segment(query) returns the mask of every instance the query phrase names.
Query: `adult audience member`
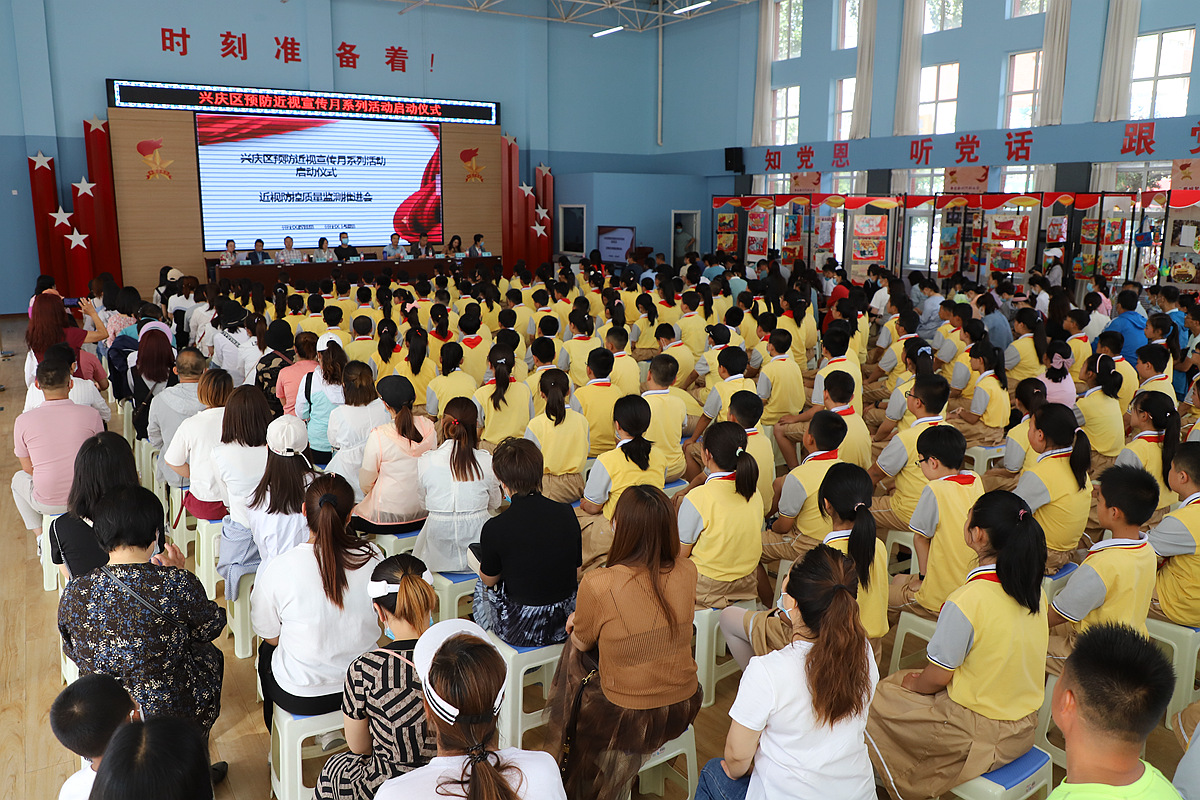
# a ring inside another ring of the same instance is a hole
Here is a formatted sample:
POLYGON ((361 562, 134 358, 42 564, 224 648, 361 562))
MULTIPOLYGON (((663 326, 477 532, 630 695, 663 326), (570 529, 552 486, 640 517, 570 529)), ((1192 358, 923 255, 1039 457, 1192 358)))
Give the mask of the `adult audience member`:
POLYGON ((220 443, 223 430, 224 406, 233 390, 232 377, 224 370, 215 368, 205 372, 197 387, 197 399, 206 406, 204 410, 181 422, 162 458, 171 469, 189 481, 189 488, 184 494, 183 505, 196 519, 221 520, 229 511, 222 498, 212 457, 213 449, 220 443))
POLYGON ((135 721, 120 728, 110 742, 90 796, 91 800, 126 800, 130 798, 154 798, 158 800, 211 800, 214 796, 213 784, 223 779, 227 771, 225 762, 209 765, 208 749, 205 740, 187 720, 158 717, 145 722, 135 721))
POLYGON ((293 363, 280 369, 276 384, 275 395, 282 405, 285 414, 295 414, 295 406, 300 389, 307 376, 318 368, 317 351, 318 335, 307 331, 299 331, 295 336, 294 343, 295 359, 293 363))
POLYGON ((59 791, 58 800, 88 800, 106 749, 115 732, 127 722, 140 721, 140 712, 130 694, 114 676, 100 674, 93 674, 80 677, 66 687, 53 702, 49 714, 51 730, 62 745, 89 763, 68 778, 59 791))
POLYGON ((222 422, 221 443, 213 448, 212 455, 215 483, 222 501, 228 509, 228 515, 223 518, 218 572, 224 578, 226 598, 230 600, 237 599, 239 581, 242 575, 255 572, 260 560, 253 543, 248 507, 265 471, 267 458, 266 434, 271 415, 266 399, 257 387, 243 385, 233 390, 226 404, 222 422))
POLYGON ((414 386, 408 378, 390 374, 378 382, 377 389, 386 409, 392 416, 392 422, 375 428, 368 434, 358 479, 365 498, 355 507, 356 529, 368 532, 384 532, 383 527, 399 523, 408 523, 425 517, 425 507, 412 489, 418 481, 418 458, 438 445, 435 425, 428 417, 414 414, 413 407, 417 396, 414 386))
MULTIPOLYGON (((52 294, 42 293, 34 298, 24 339, 30 351, 26 364, 26 384, 31 383, 31 366, 42 361, 47 348, 60 342, 66 342, 75 351, 78 362, 80 348, 85 344, 104 341, 108 336, 103 322, 90 301, 85 298, 80 300, 79 308, 95 323, 98 329, 90 332, 68 324, 67 313, 60 297, 52 294)), ((77 377, 84 377, 80 372, 77 377)))
POLYGON ((304 509, 304 498, 309 486, 316 474, 303 454, 307 447, 307 433, 303 422, 289 414, 271 422, 266 429, 266 461, 261 478, 254 489, 247 508, 247 516, 260 561, 259 572, 274 558, 308 539, 309 531, 304 509))
POLYGON ((161 451, 156 470, 157 477, 172 486, 182 486, 187 482, 182 475, 167 465, 163 455, 167 451, 181 423, 203 411, 206 406, 198 397, 198 386, 205 369, 205 359, 197 349, 189 347, 181 350, 175 360, 173 371, 178 378, 178 383, 163 390, 150 406, 147 427, 147 439, 151 446, 161 451))
MULTIPOLYGON (((68 397, 73 403, 93 407, 100 415, 103 422, 108 423, 111 419, 111 409, 93 379, 75 377, 74 372, 79 368, 75 353, 66 342, 61 342, 46 349, 45 358, 66 362, 70 364, 71 382, 68 397)), ((45 395, 35 384, 27 387, 24 411, 28 411, 45 403, 45 395)))
POLYGON ((373 429, 390 423, 391 415, 376 388, 371 368, 363 361, 351 361, 344 368, 342 378, 342 389, 345 403, 332 409, 328 424, 328 438, 334 454, 326 466, 326 472, 340 474, 350 483, 355 492, 356 500, 363 500, 364 493, 360 486, 359 475, 363 461, 366 442, 373 429))
POLYGON ((347 360, 339 338, 333 333, 326 333, 319 337, 316 347, 320 367, 304 377, 295 405, 295 414, 308 423, 309 449, 308 456, 316 466, 325 467, 331 459, 333 454, 328 437, 328 427, 329 417, 334 407, 344 403, 344 394, 342 384, 343 373, 347 360))
POLYGON ((266 349, 256 363, 252 375, 247 376, 266 396, 274 418, 285 414, 283 402, 278 393, 280 373, 286 368, 294 364, 296 356, 293 347, 293 336, 290 324, 282 320, 276 320, 268 326, 264 337, 266 349))

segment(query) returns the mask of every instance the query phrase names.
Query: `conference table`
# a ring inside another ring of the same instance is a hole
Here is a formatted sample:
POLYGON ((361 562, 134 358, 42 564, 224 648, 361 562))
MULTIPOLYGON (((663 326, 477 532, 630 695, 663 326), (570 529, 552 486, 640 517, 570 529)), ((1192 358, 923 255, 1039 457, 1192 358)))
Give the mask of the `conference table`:
POLYGON ((379 276, 384 268, 391 268, 394 277, 403 271, 408 273, 410 279, 433 277, 439 269, 444 269, 453 264, 465 274, 472 275, 479 266, 489 272, 502 263, 498 256, 481 257, 443 258, 423 258, 403 260, 389 260, 367 259, 355 261, 300 262, 285 264, 268 264, 221 266, 217 259, 207 259, 209 281, 219 281, 226 278, 235 282, 245 279, 261 283, 270 290, 278 281, 280 272, 286 272, 290 280, 317 281, 329 278, 332 269, 337 266, 345 274, 354 273, 361 276, 367 270, 379 276))

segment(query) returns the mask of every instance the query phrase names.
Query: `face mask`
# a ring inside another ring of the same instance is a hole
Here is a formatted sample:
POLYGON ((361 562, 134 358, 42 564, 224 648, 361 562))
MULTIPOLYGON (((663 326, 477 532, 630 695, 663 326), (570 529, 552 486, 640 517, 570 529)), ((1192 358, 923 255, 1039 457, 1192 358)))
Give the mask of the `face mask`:
POLYGON ((344 244, 348 243, 348 237, 341 237, 340 240, 342 244, 344 244))
POLYGON ((391 641, 395 641, 395 637, 390 628, 385 626, 384 631, 384 635, 391 641))
POLYGON ((781 613, 784 618, 790 621, 790 617, 789 610, 784 606, 782 593, 777 601, 777 607, 781 613))

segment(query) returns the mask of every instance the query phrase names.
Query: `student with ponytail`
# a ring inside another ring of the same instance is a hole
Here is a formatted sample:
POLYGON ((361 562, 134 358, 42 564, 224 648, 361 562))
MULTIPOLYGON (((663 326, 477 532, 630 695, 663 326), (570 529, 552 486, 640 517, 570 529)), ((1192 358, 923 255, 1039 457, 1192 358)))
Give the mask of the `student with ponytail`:
POLYGON ((1027 504, 1017 494, 995 490, 979 497, 969 513, 965 533, 966 544, 976 553, 978 566, 970 572, 964 585, 950 593, 939 614, 936 628, 927 648, 929 663, 923 671, 897 671, 879 684, 866 727, 867 747, 877 773, 893 799, 944 796, 953 788, 1026 754, 1032 742, 1038 713, 1044 699, 1045 661, 1049 637, 1045 599, 1041 586, 1046 559, 1046 544, 1042 529, 1027 504))
POLYGON ((1179 329, 1175 322, 1168 314, 1159 313, 1150 315, 1145 328, 1145 333, 1149 344, 1160 345, 1167 349, 1170 356, 1163 371, 1167 378, 1171 380, 1177 394, 1181 394, 1186 386, 1182 385, 1186 378, 1175 380, 1174 364, 1184 358, 1181 350, 1179 329))
POLYGON ((708 476, 702 484, 687 491, 679 505, 678 523, 682 556, 691 558, 699 573, 696 594, 696 609, 722 608, 740 601, 753 600, 757 595, 756 569, 762 552, 762 536, 763 502, 757 491, 758 465, 748 448, 746 431, 735 422, 716 422, 707 429, 702 449, 703 467, 708 476))
POLYGON ((414 403, 417 396, 412 383, 406 378, 390 374, 378 382, 377 389, 386 409, 392 416, 392 422, 375 428, 368 437, 364 448, 362 466, 359 473, 360 484, 365 495, 355 508, 355 526, 359 531, 380 534, 413 531, 412 523, 425 518, 426 510, 413 488, 416 484, 418 459, 437 445, 437 436, 434 424, 427 416, 416 414, 414 403))
MULTIPOLYGON (((780 621, 787 630, 787 641, 781 648, 747 662, 730 715, 732 722, 724 745, 724 758, 712 758, 703 768, 695 800, 730 800, 734 798, 835 797, 844 800, 874 800, 876 791, 863 735, 879 675, 867 644, 858 604, 863 592, 854 560, 830 546, 819 545, 792 566, 779 602, 780 621)), ((726 615, 742 609, 730 609, 722 614, 723 629, 726 615)))
POLYGON ((571 384, 566 373, 556 368, 550 368, 540 373, 539 393, 543 401, 544 411, 531 419, 524 432, 524 437, 538 446, 543 456, 542 494, 547 498, 562 503, 573 503, 581 499, 584 493, 586 465, 590 443, 590 432, 587 418, 567 405, 571 384))
MULTIPOLYGON (((429 356, 428 349, 429 340, 427 332, 419 328, 410 328, 405 335, 405 345, 406 351, 403 357, 393 362, 395 375, 405 378, 412 384, 418 402, 414 406, 414 413, 424 415, 426 411, 426 402, 429 385, 437 375, 437 369, 433 358, 429 356)), ((385 377, 388 373, 380 371, 379 378, 385 377)))
POLYGON ((1040 378, 1046 384, 1048 401, 1072 407, 1075 402, 1077 393, 1071 371, 1074 364, 1072 351, 1068 343, 1062 340, 1053 340, 1048 343, 1043 359, 1044 373, 1040 378))
POLYGON ((431 570, 439 572, 460 572, 468 569, 467 549, 470 544, 478 542, 482 526, 501 505, 502 498, 499 485, 493 473, 490 452, 478 448, 478 417, 475 400, 456 396, 447 403, 441 421, 442 444, 422 455, 418 462, 417 495, 429 513, 413 548, 414 555, 424 560, 431 570))
POLYGON ((583 538, 583 571, 588 570, 601 565, 609 550, 613 537, 611 519, 620 496, 629 487, 643 484, 661 489, 665 486, 666 457, 645 435, 650 425, 651 409, 646 400, 638 395, 628 395, 615 400, 612 417, 616 446, 597 457, 590 470, 578 511, 583 538))
POLYGON ((1030 445, 1028 433, 1032 414, 1046 402, 1044 383, 1038 378, 1027 378, 1016 385, 1014 397, 1015 408, 1022 416, 1021 420, 1006 432, 1004 456, 1000 466, 989 469, 983 476, 985 490, 992 491, 999 489, 1010 491, 1015 489, 1021 470, 1033 468, 1039 454, 1030 445))
POLYGON ((1157 482, 1159 489, 1159 497, 1155 512, 1146 524, 1152 527, 1158 524, 1170 509, 1181 498, 1166 484, 1170 468, 1179 445, 1181 424, 1180 416, 1174 405, 1166 396, 1158 392, 1149 392, 1136 395, 1130 415, 1134 436, 1116 459, 1115 464, 1139 467, 1149 472, 1157 482))
POLYGON ((947 414, 947 420, 964 435, 968 447, 983 446, 996 446, 1004 441, 1005 429, 1009 422, 1011 406, 1007 386, 1003 354, 999 349, 992 346, 985 340, 971 346, 969 353, 970 370, 974 374, 970 406, 961 406, 947 414))
POLYGON ((421 704, 421 683, 412 662, 415 643, 428 626, 437 601, 424 562, 407 553, 387 557, 375 566, 366 590, 389 644, 369 650, 351 663, 345 676, 342 708, 345 735, 349 750, 333 755, 322 768, 315 792, 316 800, 371 800, 384 781, 425 765, 436 753, 436 741, 421 704))
POLYGON ((375 614, 365 601, 368 582, 382 555, 374 545, 360 538, 349 526, 355 492, 341 476, 329 474, 316 477, 305 493, 303 508, 310 532, 308 541, 278 556, 257 574, 251 617, 254 632, 261 640, 258 669, 264 699, 263 714, 267 730, 271 729, 274 704, 293 714, 310 716, 339 711, 346 669, 360 654, 373 647, 380 634, 375 614))
POLYGON ((1014 492, 1028 504, 1045 534, 1048 550, 1046 574, 1054 574, 1066 564, 1079 545, 1091 504, 1091 482, 1088 476, 1091 448, 1087 434, 1077 426, 1074 413, 1064 405, 1048 402, 1032 414, 1028 437, 1031 448, 1039 454, 1036 463, 1022 472, 1014 492))
POLYGON ((455 342, 448 342, 440 348, 440 374, 429 382, 425 398, 426 414, 436 419, 453 398, 472 398, 479 385, 474 378, 461 369, 463 354, 462 346, 455 342))
POLYGON ((377 345, 370 354, 368 360, 378 377, 383 377, 394 372, 400 360, 401 348, 397 340, 399 335, 396 323, 388 318, 380 321, 376 330, 377 340, 377 345))
POLYGON ((473 395, 480 423, 481 448, 490 452, 505 438, 522 436, 533 414, 534 407, 530 388, 522 381, 518 381, 511 375, 515 365, 515 356, 513 350, 497 344, 488 352, 488 361, 493 377, 484 383, 473 395))
POLYGON ((1043 360, 1046 352, 1047 342, 1044 324, 1035 309, 1027 307, 1017 310, 1013 325, 1017 337, 1005 352, 1005 368, 1014 383, 1029 377, 1038 377, 1044 370, 1043 360))
POLYGON ((1096 475, 1114 464, 1125 444, 1125 425, 1122 406, 1120 400, 1124 380, 1112 356, 1101 352, 1088 357, 1080 373, 1081 379, 1089 388, 1075 400, 1075 414, 1077 422, 1087 435, 1092 449, 1091 475, 1096 475))
POLYGON ((633 344, 633 357, 640 361, 648 360, 659 353, 658 343, 655 335, 661 307, 656 305, 651 295, 646 292, 638 295, 635 301, 635 308, 640 314, 634 325, 639 333, 637 340, 633 344))
MULTIPOLYGON (((972 368, 971 359, 971 351, 974 345, 982 343, 994 347, 981 320, 972 319, 967 321, 955 336, 964 347, 960 346, 953 361, 947 365, 948 371, 945 375, 950 382, 951 390, 951 400, 948 405, 948 410, 953 411, 961 407, 970 409, 974 393, 974 383, 981 373, 972 368)), ((997 360, 1003 366, 1003 349, 997 360)))
MULTIPOLYGON (((430 355, 436 360, 441 360, 441 351, 444 346, 454 341, 454 333, 451 327, 448 313, 444 306, 436 303, 430 312, 430 320, 428 328, 430 355)), ((421 327, 418 321, 414 319, 409 327, 421 327)), ((460 347, 459 363, 462 360, 460 347)))

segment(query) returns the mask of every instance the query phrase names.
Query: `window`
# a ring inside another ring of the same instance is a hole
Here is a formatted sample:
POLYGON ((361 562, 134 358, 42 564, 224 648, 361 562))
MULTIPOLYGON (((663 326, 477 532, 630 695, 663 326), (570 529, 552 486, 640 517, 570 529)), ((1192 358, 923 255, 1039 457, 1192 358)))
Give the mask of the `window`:
POLYGON ((836 80, 835 100, 834 138, 838 140, 845 140, 850 138, 850 131, 853 113, 856 78, 852 78, 836 80))
POLYGON ((837 14, 836 49, 846 49, 858 47, 858 28, 859 0, 837 0, 837 14))
POLYGON ((921 72, 920 85, 919 134, 939 134, 955 132, 959 63, 953 63, 924 67, 921 72))
POLYGON ((1005 97, 1005 106, 1002 127, 1011 128, 1026 128, 1032 126, 1037 107, 1040 82, 1041 50, 1022 52, 1009 55, 1007 86, 1005 97))
POLYGON ((1001 191, 1007 193, 1026 193, 1035 190, 1034 165, 1020 165, 1018 166, 1006 166, 1001 169, 1001 191))
POLYGON ((1142 119, 1183 116, 1186 112, 1195 32, 1194 28, 1189 28, 1139 36, 1136 41, 1133 58, 1130 112, 1130 119, 1142 119))
POLYGON ((925 16, 924 33, 930 33, 958 28, 962 27, 962 10, 963 0, 925 0, 925 16))
POLYGON ((928 195, 943 192, 944 170, 939 168, 934 169, 906 170, 907 176, 904 192, 911 194, 928 195))
POLYGON ((1120 163, 1116 165, 1116 179, 1115 192, 1138 192, 1146 190, 1170 190, 1170 180, 1172 168, 1172 163, 1168 161, 1160 162, 1136 162, 1120 163))
POLYGON ((838 194, 853 194, 855 191, 855 185, 862 173, 857 171, 846 171, 842 172, 830 172, 830 192, 838 194))
POLYGON ((773 135, 773 144, 778 145, 798 144, 799 94, 800 90, 798 86, 774 90, 774 111, 772 123, 773 135))
POLYGON ((1047 0, 1011 0, 1010 17, 1017 17, 1045 13, 1047 0))
POLYGON ((802 11, 802 0, 776 0, 776 45, 775 60, 782 60, 799 57, 801 53, 802 11))

